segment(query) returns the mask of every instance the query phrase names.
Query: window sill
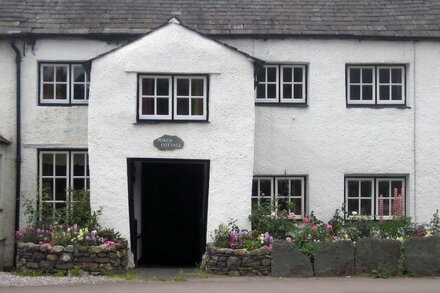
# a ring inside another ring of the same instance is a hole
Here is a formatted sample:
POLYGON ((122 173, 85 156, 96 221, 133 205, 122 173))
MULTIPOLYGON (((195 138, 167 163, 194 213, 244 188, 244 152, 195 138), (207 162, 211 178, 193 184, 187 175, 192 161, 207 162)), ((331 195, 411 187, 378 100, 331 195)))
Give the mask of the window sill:
POLYGON ((81 107, 88 106, 88 103, 84 104, 64 104, 48 103, 38 103, 38 107, 39 106, 47 107, 45 106, 52 107, 72 107, 79 106, 81 107))
POLYGON ((255 106, 260 106, 277 107, 290 107, 301 108, 305 108, 309 107, 309 105, 305 103, 267 103, 255 102, 255 106))
POLYGON ((346 104, 346 108, 364 108, 383 109, 387 108, 406 109, 411 109, 411 107, 406 105, 382 105, 370 104, 372 105, 366 104, 346 104))
POLYGON ((196 123, 210 123, 210 121, 206 120, 137 120, 137 121, 133 123, 133 125, 152 124, 177 124, 196 123))

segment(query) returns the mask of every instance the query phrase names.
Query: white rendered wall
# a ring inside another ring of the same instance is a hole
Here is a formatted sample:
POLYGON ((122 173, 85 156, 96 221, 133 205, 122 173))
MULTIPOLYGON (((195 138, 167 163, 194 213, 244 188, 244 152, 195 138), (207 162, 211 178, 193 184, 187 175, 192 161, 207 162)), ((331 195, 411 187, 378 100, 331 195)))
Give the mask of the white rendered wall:
POLYGON ((1 167, 0 174, 0 209, 4 209, 0 216, 0 241, 4 240, 4 246, 3 255, 0 255, 0 266, 9 267, 13 266, 14 245, 15 235, 15 187, 16 143, 16 98, 15 94, 16 86, 15 78, 16 74, 15 59, 15 54, 8 41, 0 41, 0 135, 11 141, 10 145, 0 145, 0 163, 1 167))
POLYGON ((318 217, 328 220, 344 200, 344 175, 362 174, 379 175, 405 175, 407 179, 408 205, 407 214, 417 221, 428 221, 435 209, 440 207, 440 198, 436 194, 440 188, 440 145, 439 110, 440 106, 439 83, 440 43, 338 40, 221 40, 266 62, 283 63, 308 63, 308 108, 256 106, 255 159, 254 174, 272 174, 276 175, 293 174, 308 174, 308 211, 315 211, 318 217), (390 108, 384 109, 362 108, 347 108, 345 92, 345 67, 346 63, 398 63, 407 65, 407 109, 390 108), (415 201, 414 186, 415 171, 414 148, 414 104, 417 103, 417 192, 415 201))
POLYGON ((415 81, 416 87, 416 100, 414 104, 416 111, 416 143, 415 147, 416 151, 416 192, 417 196, 415 204, 417 208, 417 218, 421 221, 428 222, 435 210, 440 208, 440 42, 420 42, 415 45, 416 54, 414 60, 416 67, 416 77, 415 81))
POLYGON ((89 106, 89 147, 91 174, 91 192, 93 206, 103 206, 102 218, 104 225, 114 226, 124 236, 129 237, 129 221, 127 175, 127 158, 170 158, 210 160, 209 196, 208 203, 208 241, 210 235, 219 224, 227 222, 228 217, 239 218, 241 226, 249 226, 247 217, 250 213, 250 199, 253 163, 255 110, 253 92, 253 63, 242 55, 213 41, 207 39, 176 24, 170 24, 127 46, 93 62, 92 69, 91 100, 89 106), (155 124, 136 124, 137 72, 150 73, 196 73, 209 74, 209 123, 177 123, 167 122, 155 124), (185 145, 183 149, 167 152, 156 149, 153 145, 153 141, 165 134, 176 135, 183 139, 185 145))
MULTIPOLYGON (((38 106, 38 92, 39 88, 38 81, 38 61, 86 61, 115 47, 104 42, 71 38, 72 39, 39 39, 32 48, 28 45, 23 58, 22 69, 22 141, 23 145, 22 152, 22 197, 36 200, 38 194, 37 186, 38 162, 37 164, 38 149, 60 149, 88 148, 87 126, 88 106, 38 106)), ((26 220, 22 213, 20 220, 21 227, 26 224, 26 220)))

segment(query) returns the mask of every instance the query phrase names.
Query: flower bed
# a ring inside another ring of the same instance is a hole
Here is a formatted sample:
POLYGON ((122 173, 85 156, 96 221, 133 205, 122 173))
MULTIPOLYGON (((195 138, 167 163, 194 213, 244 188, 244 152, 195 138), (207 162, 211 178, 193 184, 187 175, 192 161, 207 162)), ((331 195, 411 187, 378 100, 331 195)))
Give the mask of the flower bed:
POLYGON ((127 247, 127 241, 122 240, 111 245, 88 246, 76 245, 72 245, 62 246, 58 245, 52 246, 48 244, 40 244, 18 242, 17 247, 17 270, 37 270, 46 273, 54 273, 64 271, 67 273, 71 270, 80 270, 92 275, 97 275, 104 274, 108 272, 118 272, 127 271, 128 266, 127 247))
POLYGON ((268 246, 264 246, 250 251, 246 249, 216 248, 213 243, 208 243, 206 253, 203 258, 203 266, 207 272, 214 274, 228 275, 233 276, 265 276, 270 275, 271 269, 271 252, 268 246))

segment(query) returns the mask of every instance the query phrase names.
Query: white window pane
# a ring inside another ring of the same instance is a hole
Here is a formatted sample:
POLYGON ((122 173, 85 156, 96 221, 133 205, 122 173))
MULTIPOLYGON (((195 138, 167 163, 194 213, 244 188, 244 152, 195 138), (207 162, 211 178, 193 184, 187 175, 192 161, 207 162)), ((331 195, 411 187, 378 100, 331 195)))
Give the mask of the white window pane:
POLYGON ((187 98, 178 98, 177 101, 177 114, 180 115, 189 115, 189 99, 187 98))
POLYGON ((297 82, 302 82, 303 80, 303 68, 297 67, 294 70, 294 81, 297 82))
POLYGON ((270 82, 276 82, 277 80, 277 68, 275 67, 271 67, 267 68, 267 81, 270 82))
POLYGON ((85 82, 86 80, 85 75, 85 71, 83 67, 81 66, 76 65, 74 66, 73 67, 73 82, 85 82))
POLYGON ((191 99, 191 114, 194 115, 203 115, 203 99, 191 99))
POLYGON ((177 79, 177 95, 180 96, 189 96, 189 79, 179 79, 181 78, 177 79))
POLYGON ((283 82, 292 82, 292 78, 293 74, 292 68, 288 67, 284 67, 282 72, 283 76, 283 82))
POLYGON ((203 79, 192 79, 191 82, 191 95, 194 96, 202 96, 204 95, 204 91, 203 86, 204 88, 204 83, 203 79))
POLYGON ((360 83, 360 69, 358 68, 350 68, 349 73, 350 71, 350 83, 360 83))
POLYGON ((68 66, 63 65, 61 66, 56 66, 56 82, 67 82, 67 78, 68 66))
POLYGON ((154 95, 155 93, 155 80, 152 78, 143 78, 142 81, 142 95, 154 95))
POLYGON ((53 66, 43 66, 43 81, 46 81, 51 82, 55 81, 55 71, 53 66))
POLYGON ((67 98, 67 84, 56 84, 56 99, 59 100, 66 100, 67 98))
POLYGON ((143 98, 142 101, 142 115, 154 115, 155 111, 154 112, 155 103, 155 99, 153 98, 143 98))
POLYGON ((73 156, 73 176, 85 176, 85 156, 87 155, 80 153, 74 153, 73 156))
POLYGON ((273 181, 266 179, 261 179, 260 182, 260 196, 263 196, 270 197, 272 193, 272 186, 271 182, 273 181))
POLYGON ((55 167, 56 167, 55 171, 55 175, 58 176, 66 176, 67 174, 67 154, 62 153, 60 154, 56 154, 55 157, 55 167))
POLYGON ((54 99, 54 84, 43 84, 43 99, 54 99))
POLYGON ((157 98, 157 115, 168 115, 169 113, 169 99, 167 98, 157 98))
POLYGON ((402 69, 398 68, 393 68, 391 71, 391 77, 392 83, 402 83, 402 69))
POLYGON ((349 180, 347 186, 348 184, 348 188, 347 193, 348 197, 359 197, 359 181, 349 180))
POLYGON ((372 195, 372 181, 370 181, 364 180, 366 181, 361 181, 361 197, 371 197, 372 195))
POLYGON ((53 159, 54 158, 53 154, 42 154, 42 176, 50 176, 54 175, 53 172, 54 167, 53 164, 54 164, 53 159))
POLYGON ((290 195, 289 186, 289 180, 287 179, 283 179, 281 180, 277 180, 277 192, 278 192, 277 196, 287 197, 290 195))

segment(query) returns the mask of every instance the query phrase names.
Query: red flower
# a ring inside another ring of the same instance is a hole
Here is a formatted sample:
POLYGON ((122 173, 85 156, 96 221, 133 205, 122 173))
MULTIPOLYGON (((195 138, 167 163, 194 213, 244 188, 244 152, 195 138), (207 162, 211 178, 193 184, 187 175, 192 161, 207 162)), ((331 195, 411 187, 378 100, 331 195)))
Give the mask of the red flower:
POLYGON ((312 229, 312 230, 316 232, 317 230, 318 232, 318 227, 317 226, 313 226, 312 229))
POLYGON ((308 223, 309 221, 310 220, 306 217, 303 218, 303 223, 308 223))

